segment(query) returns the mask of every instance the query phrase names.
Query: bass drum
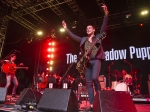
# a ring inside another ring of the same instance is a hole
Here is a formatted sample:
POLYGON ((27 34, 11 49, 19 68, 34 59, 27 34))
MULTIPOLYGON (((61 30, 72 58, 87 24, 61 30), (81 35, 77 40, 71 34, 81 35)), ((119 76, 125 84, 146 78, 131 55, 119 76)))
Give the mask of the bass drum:
POLYGON ((115 90, 116 91, 128 91, 129 93, 129 88, 126 83, 120 83, 116 85, 115 90))
POLYGON ((115 90, 116 85, 120 82, 114 81, 112 81, 112 84, 111 89, 115 90))

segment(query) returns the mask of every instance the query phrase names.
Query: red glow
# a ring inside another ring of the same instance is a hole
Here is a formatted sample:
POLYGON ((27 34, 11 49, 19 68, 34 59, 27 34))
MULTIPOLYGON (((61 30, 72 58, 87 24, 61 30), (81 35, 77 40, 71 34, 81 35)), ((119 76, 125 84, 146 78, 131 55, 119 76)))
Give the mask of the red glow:
POLYGON ((142 27, 143 25, 141 22, 140 26, 142 27))
POLYGON ((48 48, 48 52, 51 52, 53 50, 50 48, 48 48))
POLYGON ((50 43, 49 41, 48 45, 52 45, 51 41, 50 43))
POLYGON ((48 54, 47 57, 50 58, 52 56, 48 54))

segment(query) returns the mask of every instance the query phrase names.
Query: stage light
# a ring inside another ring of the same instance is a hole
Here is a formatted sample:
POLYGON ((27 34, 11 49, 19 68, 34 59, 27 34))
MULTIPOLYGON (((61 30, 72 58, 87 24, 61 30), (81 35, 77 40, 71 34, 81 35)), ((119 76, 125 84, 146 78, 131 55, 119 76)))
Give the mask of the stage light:
POLYGON ((126 17, 126 18, 130 18, 131 16, 131 14, 127 14, 126 17))
POLYGON ((142 12, 141 10, 141 15, 144 16, 148 14, 148 10, 143 10, 142 12))
POLYGON ((53 63, 53 61, 50 61, 50 65, 54 64, 53 63))
POLYGON ((52 67, 49 67, 49 70, 52 71, 52 67))
POLYGON ((54 58, 54 56, 55 55, 51 54, 51 58, 54 58))
POLYGON ((55 44, 55 42, 52 42, 53 47, 55 44))
POLYGON ((65 30, 66 29, 62 28, 61 27, 60 32, 65 32, 65 30))
POLYGON ((26 38, 27 42, 27 43, 31 43, 32 41, 32 37, 30 38, 26 38))
POLYGON ((51 41, 50 43, 49 41, 48 45, 52 45, 51 41))
POLYGON ((50 48, 48 48, 48 52, 51 52, 53 50, 50 48))
POLYGON ((42 31, 38 31, 37 34, 38 36, 42 36, 43 34, 43 32, 42 31))
POLYGON ((48 54, 47 57, 50 58, 52 56, 48 54))
POLYGON ((49 61, 46 63, 52 65, 54 62, 53 61, 49 61))
POLYGON ((51 51, 54 52, 54 48, 52 48, 51 51))
POLYGON ((140 26, 142 27, 143 25, 141 22, 140 26))

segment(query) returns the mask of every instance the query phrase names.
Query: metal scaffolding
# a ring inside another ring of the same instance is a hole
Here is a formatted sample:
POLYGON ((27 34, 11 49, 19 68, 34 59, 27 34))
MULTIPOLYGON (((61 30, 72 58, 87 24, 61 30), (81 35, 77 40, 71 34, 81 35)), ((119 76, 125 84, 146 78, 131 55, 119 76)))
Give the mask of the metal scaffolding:
POLYGON ((128 8, 128 10, 130 10, 134 8, 134 0, 127 0, 128 8))
POLYGON ((4 45, 6 35, 8 23, 10 19, 6 16, 2 18, 0 30, 0 58, 2 58, 2 53, 4 45))
MULTIPOLYGON (((137 16, 137 12, 141 12, 139 11, 143 9, 135 9, 137 10, 127 11, 123 12, 109 15, 108 24, 108 29, 113 29, 122 27, 126 26, 130 26, 138 24, 141 22, 146 23, 150 22, 150 15, 147 17, 139 17, 137 16), (126 15, 130 15, 128 14, 132 15, 128 18, 127 19, 126 15)), ((96 18, 89 19, 87 20, 81 21, 78 23, 84 23, 85 25, 92 24, 93 24, 98 31, 100 28, 101 23, 102 25, 103 17, 98 17, 96 18)))
POLYGON ((80 20, 86 20, 87 18, 84 13, 78 5, 76 1, 74 0, 65 0, 65 1, 72 10, 77 16, 79 19, 80 20))
POLYGON ((35 32, 37 27, 27 20, 21 16, 16 13, 12 13, 11 15, 5 15, 10 19, 12 19, 19 24, 20 24, 31 31, 34 31, 35 32))

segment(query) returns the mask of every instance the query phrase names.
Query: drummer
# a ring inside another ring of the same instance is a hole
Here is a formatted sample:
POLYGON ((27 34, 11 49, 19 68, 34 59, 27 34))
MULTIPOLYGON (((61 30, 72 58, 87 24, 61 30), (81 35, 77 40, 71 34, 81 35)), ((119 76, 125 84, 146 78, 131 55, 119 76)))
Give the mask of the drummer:
POLYGON ((124 82, 130 85, 132 84, 132 77, 129 73, 128 75, 126 70, 122 70, 123 80, 124 82))

